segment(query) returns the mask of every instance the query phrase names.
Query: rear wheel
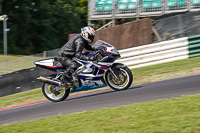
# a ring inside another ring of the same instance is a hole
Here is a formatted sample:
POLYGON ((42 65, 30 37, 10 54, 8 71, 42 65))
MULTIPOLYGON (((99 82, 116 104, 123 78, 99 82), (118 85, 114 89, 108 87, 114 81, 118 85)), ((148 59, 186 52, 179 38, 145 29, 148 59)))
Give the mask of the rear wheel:
POLYGON ((106 73, 105 78, 108 85, 113 89, 118 91, 123 90, 125 90, 129 88, 132 83, 133 79, 132 73, 128 67, 125 67, 121 68, 112 68, 113 71, 118 78, 118 79, 109 71, 106 73))
POLYGON ((59 102, 64 100, 68 97, 70 92, 70 88, 68 89, 67 89, 64 87, 60 87, 44 83, 42 89, 42 91, 45 97, 49 100, 55 102, 59 102))

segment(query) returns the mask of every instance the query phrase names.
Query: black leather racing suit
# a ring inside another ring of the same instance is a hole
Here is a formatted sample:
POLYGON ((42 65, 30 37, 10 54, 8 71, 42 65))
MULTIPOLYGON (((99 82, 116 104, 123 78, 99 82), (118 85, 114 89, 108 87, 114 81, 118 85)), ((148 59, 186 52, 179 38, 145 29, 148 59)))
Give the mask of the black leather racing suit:
POLYGON ((70 75, 71 74, 77 69, 77 64, 71 59, 74 57, 76 57, 82 60, 92 60, 90 61, 94 60, 94 57, 89 57, 85 55, 82 54, 82 51, 84 48, 91 51, 95 51, 94 50, 91 45, 89 45, 87 41, 81 37, 81 34, 79 34, 73 37, 62 47, 58 53, 58 59, 61 64, 65 67, 66 67, 66 71, 65 73, 70 75))

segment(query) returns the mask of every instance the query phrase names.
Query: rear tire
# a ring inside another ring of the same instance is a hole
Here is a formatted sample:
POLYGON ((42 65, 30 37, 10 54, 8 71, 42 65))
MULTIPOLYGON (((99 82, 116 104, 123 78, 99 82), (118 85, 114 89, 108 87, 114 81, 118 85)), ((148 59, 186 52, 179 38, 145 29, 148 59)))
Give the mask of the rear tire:
POLYGON ((57 87, 57 86, 52 85, 44 83, 42 89, 43 95, 49 100, 53 102, 59 102, 64 100, 69 96, 70 92, 70 88, 65 90, 65 89, 64 87, 61 91, 63 92, 61 94, 60 91, 54 92, 53 93, 53 89, 57 87), (56 93, 58 94, 55 94, 56 93))
POLYGON ((131 71, 128 67, 125 67, 121 68, 112 68, 112 69, 115 73, 119 73, 115 75, 117 75, 118 76, 119 80, 118 80, 115 78, 113 76, 110 71, 107 71, 106 75, 105 76, 106 83, 113 89, 117 91, 125 90, 128 89, 131 85, 133 80, 133 76, 131 71))

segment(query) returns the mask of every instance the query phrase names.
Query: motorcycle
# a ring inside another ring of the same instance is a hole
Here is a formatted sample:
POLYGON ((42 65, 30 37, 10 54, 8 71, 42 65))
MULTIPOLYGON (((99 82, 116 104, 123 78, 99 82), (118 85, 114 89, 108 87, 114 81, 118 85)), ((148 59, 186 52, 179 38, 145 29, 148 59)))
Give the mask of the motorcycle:
POLYGON ((93 61, 88 61, 77 59, 79 58, 73 57, 72 60, 74 61, 79 65, 78 69, 74 72, 78 74, 78 87, 72 87, 67 85, 62 82, 66 80, 66 76, 64 74, 64 70, 65 72, 66 68, 62 66, 62 64, 58 61, 56 57, 39 60, 34 62, 34 64, 38 67, 40 67, 56 72, 56 74, 51 75, 47 77, 41 77, 41 76, 37 79, 41 82, 43 82, 42 91, 45 97, 49 100, 55 102, 63 101, 64 100, 69 96, 70 92, 74 92, 82 90, 87 90, 104 87, 108 85, 111 88, 117 91, 125 90, 129 88, 132 83, 133 79, 132 73, 130 69, 125 65, 121 63, 114 63, 116 59, 121 57, 119 53, 116 49, 115 47, 108 43, 101 40, 99 40, 93 45, 96 50, 96 52, 83 52, 84 55, 91 57, 93 56, 97 56, 97 61, 91 62, 93 61))

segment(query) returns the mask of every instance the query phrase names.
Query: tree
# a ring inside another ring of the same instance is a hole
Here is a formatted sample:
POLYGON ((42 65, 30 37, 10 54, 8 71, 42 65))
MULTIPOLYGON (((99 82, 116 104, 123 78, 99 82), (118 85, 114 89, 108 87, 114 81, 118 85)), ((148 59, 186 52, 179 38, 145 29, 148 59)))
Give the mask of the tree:
MULTIPOLYGON (((69 33, 76 33, 80 32, 80 28, 87 24, 87 0, 44 0, 31 0, 33 1, 27 0, 0 0, 1 14, 7 14, 9 18, 8 27, 10 30, 8 33, 8 54, 30 54, 37 53, 41 52, 45 50, 49 50, 61 47, 67 41, 69 33)), ((0 48, 2 48, 1 44, 0 48)), ((2 42, 3 41, 1 37, 2 42)))

